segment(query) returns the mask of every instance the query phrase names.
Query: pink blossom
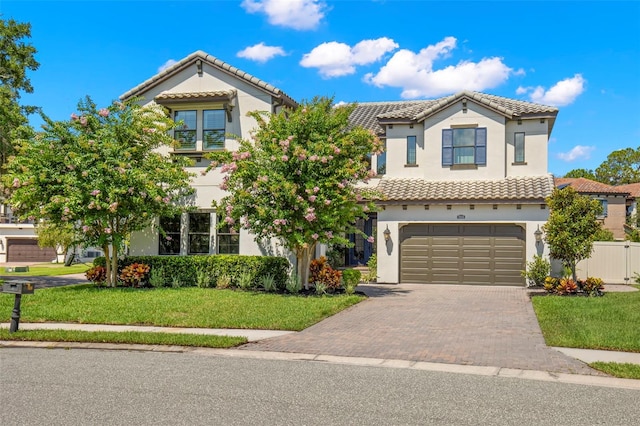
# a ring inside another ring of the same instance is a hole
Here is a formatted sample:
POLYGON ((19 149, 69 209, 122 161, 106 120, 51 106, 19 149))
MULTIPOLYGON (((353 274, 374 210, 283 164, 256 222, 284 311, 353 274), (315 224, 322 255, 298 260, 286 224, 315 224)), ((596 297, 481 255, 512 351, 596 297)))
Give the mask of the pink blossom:
POLYGON ((300 196, 297 196, 297 201, 299 202, 303 202, 304 200, 304 198, 300 196))
POLYGON ((81 227, 83 228, 82 229, 84 233, 87 233, 89 230, 90 229, 89 226, 85 225, 81 227))
POLYGON ((128 193, 131 194, 133 194, 134 190, 134 189, 133 187, 129 187, 128 189, 128 193))
POLYGON ((316 187, 313 188, 313 192, 315 193, 319 192, 320 188, 316 186, 316 187))
POLYGON ((232 217, 228 216, 227 217, 226 216, 224 220, 228 225, 232 225, 236 222, 235 221, 232 217))
POLYGON ((75 166, 71 164, 67 165, 67 168, 71 170, 74 170, 75 168, 75 166))
POLYGON ((123 168, 122 167, 118 167, 117 169, 120 174, 125 174, 126 170, 123 168))
POLYGON ((373 236, 369 236, 367 239, 367 240, 369 243, 373 243, 374 242, 374 238, 373 236))
POLYGON ((85 116, 81 116, 79 120, 80 120, 80 124, 83 126, 86 126, 87 124, 87 118, 85 116))
POLYGON ((324 204, 328 206, 329 205, 331 204, 331 200, 327 199, 324 201, 324 204))
POLYGON ((86 177, 88 176, 88 172, 87 171, 83 171, 82 173, 82 177, 86 177))
POLYGON ((268 177, 266 176, 259 176, 258 179, 259 181, 264 182, 268 182, 268 177))
POLYGON ((309 160, 313 162, 313 161, 317 161, 318 160, 318 156, 314 155, 313 155, 309 157, 309 160))
POLYGON ((109 110, 105 108, 103 108, 99 110, 98 114, 103 117, 107 117, 109 114, 109 110))
POLYGON ((331 155, 330 155, 326 158, 329 160, 333 160, 334 157, 331 155))
POLYGON ((326 232, 325 233, 325 234, 327 238, 327 239, 331 239, 333 238, 333 234, 332 231, 328 231, 326 232))
POLYGON ((243 160, 250 158, 251 156, 250 152, 246 151, 241 153, 240 154, 240 159, 243 160))
POLYGON ((286 155, 282 155, 281 160, 285 162, 288 161, 289 157, 286 155))
POLYGON ((15 188, 19 188, 20 186, 20 182, 18 178, 14 178, 13 183, 12 187, 13 186, 15 188))
POLYGON ((305 160, 306 158, 306 154, 304 153, 302 153, 298 155, 298 159, 301 161, 305 160))
POLYGON ((327 163, 327 157, 323 156, 321 159, 322 164, 323 163, 327 163))
POLYGON ((109 208, 109 211, 114 212, 116 211, 118 206, 118 202, 114 202, 110 204, 108 208, 109 208))
POLYGON ((369 210, 369 206, 365 205, 364 207, 363 205, 363 211, 368 212, 369 210))
POLYGON ((91 201, 87 207, 89 208, 87 209, 91 209, 95 208, 95 203, 93 200, 92 203, 91 201))
POLYGON ((78 117, 75 113, 72 113, 71 116, 70 116, 73 121, 75 121, 79 118, 78 117))
POLYGON ((317 240, 319 237, 320 236, 316 233, 314 233, 311 237, 315 240, 317 240))
POLYGON ((334 147, 334 153, 336 154, 340 154, 341 150, 337 147, 334 147))
POLYGON ((317 197, 315 195, 311 195, 309 198, 309 201, 313 203, 314 202, 315 202, 317 197))
POLYGON ((301 169, 300 171, 299 169, 295 171, 296 175, 301 175, 302 174, 301 169))
POLYGON ((142 191, 141 190, 140 194, 142 198, 146 198, 147 194, 146 192, 142 191))
POLYGON ((309 208, 306 210, 306 214, 304 217, 307 221, 311 222, 315 220, 316 219, 315 210, 314 208, 309 208))
POLYGON ((356 194, 355 197, 358 202, 363 200, 362 196, 360 194, 356 194))
POLYGON ((289 140, 283 140, 279 142, 279 145, 285 150, 289 148, 289 140))
POLYGON ((68 214, 70 213, 70 209, 67 207, 65 207, 63 211, 65 213, 63 214, 68 214))
POLYGON ((169 203, 171 199, 171 198, 167 196, 162 199, 162 200, 165 204, 169 204, 169 203))
POLYGON ((106 234, 110 234, 112 233, 112 229, 110 228, 105 228, 104 231, 106 234))
POLYGON ((156 129, 154 128, 143 128, 143 131, 146 133, 150 133, 152 134, 156 132, 156 129))
POLYGON ((164 238, 168 241, 172 241, 173 240, 171 236, 167 236, 164 238))
POLYGON ((100 194, 101 191, 98 189, 96 189, 92 191, 91 194, 92 196, 96 196, 96 195, 100 194))

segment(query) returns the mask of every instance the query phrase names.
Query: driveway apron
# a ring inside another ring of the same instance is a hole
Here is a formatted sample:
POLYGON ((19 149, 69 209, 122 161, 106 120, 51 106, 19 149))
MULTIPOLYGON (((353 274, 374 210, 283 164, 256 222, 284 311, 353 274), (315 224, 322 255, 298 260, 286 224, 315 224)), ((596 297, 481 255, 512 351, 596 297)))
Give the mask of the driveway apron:
POLYGON ((400 285, 365 285, 358 288, 368 295, 368 299, 301 332, 244 345, 242 349, 390 359, 523 369, 582 374, 599 374, 584 363, 564 355, 546 346, 526 290, 520 287, 490 287, 404 284, 400 285))

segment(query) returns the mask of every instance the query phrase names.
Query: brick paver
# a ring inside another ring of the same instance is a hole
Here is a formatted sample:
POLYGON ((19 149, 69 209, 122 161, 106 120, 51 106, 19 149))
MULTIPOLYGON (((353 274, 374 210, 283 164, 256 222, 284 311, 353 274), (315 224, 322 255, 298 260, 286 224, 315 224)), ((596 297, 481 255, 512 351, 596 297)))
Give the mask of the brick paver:
POLYGON ((367 285, 358 288, 369 295, 369 299, 301 332, 245 345, 243 349, 406 360, 523 369, 582 374, 599 374, 583 363, 560 353, 546 346, 539 327, 528 295, 523 287, 488 287, 441 285, 399 285, 395 286, 367 285))

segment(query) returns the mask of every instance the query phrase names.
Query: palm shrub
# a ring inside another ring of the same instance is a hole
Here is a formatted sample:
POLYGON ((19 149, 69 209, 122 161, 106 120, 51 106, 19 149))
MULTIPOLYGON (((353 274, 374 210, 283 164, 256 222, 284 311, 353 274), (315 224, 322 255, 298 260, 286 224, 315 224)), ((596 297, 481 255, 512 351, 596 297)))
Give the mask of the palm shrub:
POLYGON ((149 277, 149 283, 152 287, 157 288, 164 287, 166 284, 166 279, 164 275, 164 267, 157 267, 159 268, 154 268, 150 270, 149 277))
POLYGON ((266 292, 274 292, 278 289, 276 285, 275 280, 272 274, 268 274, 268 275, 263 276, 260 281, 262 286, 266 292))

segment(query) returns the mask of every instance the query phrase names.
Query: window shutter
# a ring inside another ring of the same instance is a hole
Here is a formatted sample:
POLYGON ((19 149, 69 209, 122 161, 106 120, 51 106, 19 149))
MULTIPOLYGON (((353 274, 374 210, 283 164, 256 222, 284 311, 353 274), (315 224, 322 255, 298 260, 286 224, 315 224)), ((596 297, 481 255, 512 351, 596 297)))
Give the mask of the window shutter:
POLYGON ((442 166, 453 166, 453 129, 443 129, 442 136, 442 166))
POLYGON ((486 165, 486 144, 487 128, 477 128, 475 138, 475 161, 476 165, 486 165))

